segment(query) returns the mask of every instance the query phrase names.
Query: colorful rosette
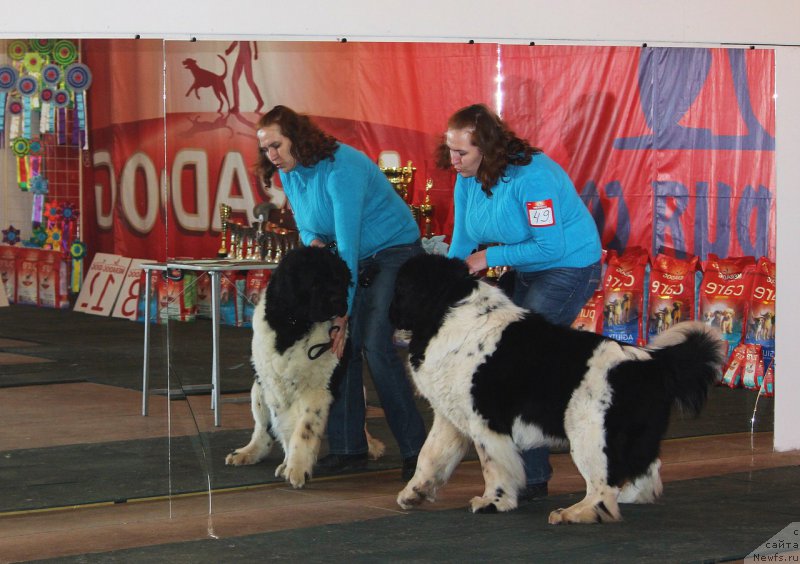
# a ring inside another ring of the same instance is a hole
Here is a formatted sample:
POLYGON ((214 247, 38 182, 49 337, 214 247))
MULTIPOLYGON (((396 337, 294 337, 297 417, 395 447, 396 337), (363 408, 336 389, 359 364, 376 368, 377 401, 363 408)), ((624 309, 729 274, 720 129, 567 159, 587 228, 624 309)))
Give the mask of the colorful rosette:
POLYGON ((55 90, 47 85, 40 91, 39 98, 42 104, 40 115, 40 133, 47 133, 54 130, 55 120, 54 104, 55 90))
POLYGON ((73 204, 68 202, 62 203, 61 211, 61 215, 64 221, 64 222, 68 222, 73 221, 77 218, 78 212, 73 204))
POLYGON ((26 42, 22 40, 14 40, 9 43, 7 50, 8 55, 11 59, 16 61, 20 61, 24 59, 25 55, 28 51, 28 46, 26 42))
POLYGON ((8 229, 3 229, 2 232, 3 235, 2 242, 11 245, 15 245, 20 242, 20 230, 13 227, 13 225, 9 225, 8 229))
POLYGON ((36 247, 43 247, 47 241, 48 235, 45 229, 41 227, 37 227, 32 230, 32 234, 29 240, 30 245, 36 247))
POLYGON ((25 54, 23 60, 23 64, 26 69, 30 72, 35 73, 39 72, 46 61, 43 55, 36 52, 29 52, 25 54))
POLYGON ((30 191, 35 194, 43 195, 49 193, 49 183, 43 176, 39 175, 34 177, 31 181, 30 186, 30 191))
POLYGON ((53 200, 45 203, 43 212, 43 216, 50 222, 57 222, 61 217, 61 207, 57 201, 53 200))
POLYGON ((38 89, 38 81, 32 76, 27 75, 20 78, 17 83, 17 89, 22 96, 27 97, 33 96, 37 93, 38 89))
POLYGON ((74 63, 67 68, 65 72, 65 77, 67 85, 70 89, 77 92, 87 90, 91 84, 92 75, 87 65, 80 63, 74 63))
POLYGON ((55 107, 64 108, 68 107, 71 99, 69 92, 65 90, 61 89, 56 91, 53 97, 53 103, 57 106, 55 107))
POLYGON ((70 290, 74 293, 80 292, 83 279, 83 260, 87 252, 86 244, 79 240, 75 240, 70 244, 69 251, 72 258, 72 266, 70 276, 70 290))
POLYGON ((49 225, 45 231, 47 235, 45 242, 44 247, 51 249, 56 250, 60 249, 62 242, 62 231, 60 227, 53 225, 49 225))
POLYGON ((16 87, 18 77, 18 73, 14 67, 8 65, 0 66, 0 91, 7 92, 16 87))
POLYGON ((30 39, 29 42, 30 48, 37 52, 41 54, 46 54, 51 52, 55 43, 55 41, 51 39, 30 39))
POLYGON ((47 64, 42 68, 41 75, 43 82, 49 86, 57 86, 62 77, 62 71, 60 67, 54 64, 47 64))
POLYGON ((29 154, 36 156, 41 156, 43 153, 43 145, 39 139, 33 139, 29 141, 29 154))
POLYGON ((28 155, 30 148, 30 144, 29 140, 21 137, 17 137, 11 141, 11 147, 14 154, 18 157, 23 157, 28 155))
POLYGON ((15 88, 18 80, 18 74, 15 67, 4 65, 0 67, 0 147, 4 147, 5 135, 4 131, 5 127, 5 112, 8 93, 15 88))
POLYGON ((63 66, 69 65, 75 61, 77 57, 77 50, 75 45, 72 41, 66 40, 58 40, 53 47, 51 56, 56 63, 63 66))
POLYGON ((17 99, 12 99, 12 100, 8 107, 9 111, 12 115, 20 115, 23 110, 23 106, 21 102, 17 99))

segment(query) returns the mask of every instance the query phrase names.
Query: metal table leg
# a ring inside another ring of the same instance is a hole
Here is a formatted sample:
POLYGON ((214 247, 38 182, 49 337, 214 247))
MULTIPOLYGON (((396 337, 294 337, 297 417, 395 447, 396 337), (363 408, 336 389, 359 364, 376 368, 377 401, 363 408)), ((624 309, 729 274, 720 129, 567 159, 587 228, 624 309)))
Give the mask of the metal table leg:
POLYGON ((221 272, 212 270, 209 274, 211 278, 212 300, 212 382, 211 407, 214 412, 214 425, 220 427, 220 410, 221 406, 220 395, 220 376, 219 353, 220 304, 221 282, 221 272))
POLYGON ((150 346, 150 329, 151 318, 150 320, 151 280, 150 271, 144 268, 145 276, 145 300, 144 305, 145 309, 144 316, 144 349, 143 353, 144 357, 143 364, 142 391, 143 395, 142 400, 142 415, 147 417, 148 413, 149 385, 150 346))

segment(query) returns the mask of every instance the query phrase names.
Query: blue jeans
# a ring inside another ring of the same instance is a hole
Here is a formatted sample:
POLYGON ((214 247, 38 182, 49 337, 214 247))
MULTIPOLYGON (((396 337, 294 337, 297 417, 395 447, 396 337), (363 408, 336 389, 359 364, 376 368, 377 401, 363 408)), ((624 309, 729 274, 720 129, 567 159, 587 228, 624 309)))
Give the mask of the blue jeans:
POLYGON ((388 318, 388 310, 393 296, 397 271, 409 258, 423 252, 420 242, 384 249, 373 256, 359 261, 359 271, 378 268, 369 286, 356 289, 349 325, 349 335, 352 353, 348 369, 340 384, 338 397, 331 406, 327 430, 330 453, 336 454, 366 454, 368 447, 364 431, 365 417, 365 401, 363 389, 363 360, 366 360, 388 424, 399 446, 401 457, 407 458, 418 454, 426 438, 425 424, 416 406, 411 384, 393 343, 394 330, 388 318))
MULTIPOLYGON (((513 300, 515 304, 540 314, 553 324, 569 326, 576 318, 585 304, 600 284, 601 264, 598 262, 590 266, 582 268, 557 268, 536 272, 516 272, 513 300)), ((546 446, 526 450, 521 453, 526 473, 526 483, 530 485, 549 481, 552 474, 552 469, 549 463, 549 450, 546 446)))

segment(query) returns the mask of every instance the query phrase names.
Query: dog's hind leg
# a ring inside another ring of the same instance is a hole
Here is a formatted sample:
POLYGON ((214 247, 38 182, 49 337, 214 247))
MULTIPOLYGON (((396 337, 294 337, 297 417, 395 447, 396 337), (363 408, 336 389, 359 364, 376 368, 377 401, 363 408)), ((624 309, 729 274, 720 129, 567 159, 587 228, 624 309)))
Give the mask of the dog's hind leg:
MULTIPOLYGON (((573 461, 586 482, 586 494, 583 500, 565 509, 561 508, 550 513, 548 520, 550 524, 611 522, 622 520, 618 505, 619 488, 608 484, 608 460, 604 450, 605 442, 604 437, 595 437, 596 433, 586 432, 570 435, 568 430, 570 442, 570 448, 573 461)), ((592 422, 588 421, 587 427, 592 427, 592 422)))
POLYGON ((524 466, 516 446, 510 435, 499 434, 488 429, 482 429, 480 433, 473 437, 475 446, 480 459, 485 483, 485 489, 483 495, 474 497, 470 502, 471 512, 476 513, 488 513, 503 512, 515 509, 517 505, 517 492, 523 487, 525 479, 524 466))
POLYGON ((469 446, 469 439, 463 434, 446 418, 435 413, 431 429, 419 454, 415 474, 398 496, 397 503, 404 509, 409 509, 425 500, 434 501, 437 489, 445 484, 458 464, 466 453, 469 446))
POLYGON ((659 459, 656 459, 650 466, 645 474, 626 484, 622 489, 618 497, 618 503, 652 503, 663 493, 663 487, 659 472, 661 464, 659 459))
POLYGON ((269 411, 263 399, 262 390, 257 379, 251 389, 251 410, 254 418, 255 424, 250 443, 227 455, 225 461, 226 465, 251 465, 263 460, 269 454, 275 439, 269 434, 270 424, 270 416, 269 411))
POLYGON ((327 420, 332 397, 327 389, 308 391, 292 410, 296 410, 293 418, 295 422, 288 445, 285 462, 282 469, 282 475, 295 488, 302 488, 307 480, 311 479, 313 466, 316 461, 327 420))

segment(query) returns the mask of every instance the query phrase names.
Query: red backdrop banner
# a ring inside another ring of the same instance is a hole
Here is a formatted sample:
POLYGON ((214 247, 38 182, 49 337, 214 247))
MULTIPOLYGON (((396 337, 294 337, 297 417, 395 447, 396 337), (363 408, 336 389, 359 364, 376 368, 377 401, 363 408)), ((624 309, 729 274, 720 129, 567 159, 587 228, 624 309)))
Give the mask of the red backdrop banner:
POLYGON ((203 43, 117 40, 83 42, 94 79, 89 104, 92 157, 85 160, 85 223, 91 250, 139 258, 213 257, 219 245, 219 203, 231 205, 234 219, 250 223, 254 205, 268 198, 281 205, 284 199, 279 187, 267 193, 253 172, 257 152, 255 125, 260 113, 280 103, 310 115, 326 130, 377 160, 382 151, 397 151, 402 165, 410 161, 417 167, 409 198, 414 205, 424 201, 426 180, 433 180, 434 232, 451 234, 453 173, 435 169, 433 153, 451 113, 465 105, 482 101, 494 109, 521 135, 543 149, 567 170, 598 225, 605 249, 647 248, 653 257, 663 247, 673 248, 678 255, 775 257, 774 52, 770 50, 414 43, 226 42, 203 43))

